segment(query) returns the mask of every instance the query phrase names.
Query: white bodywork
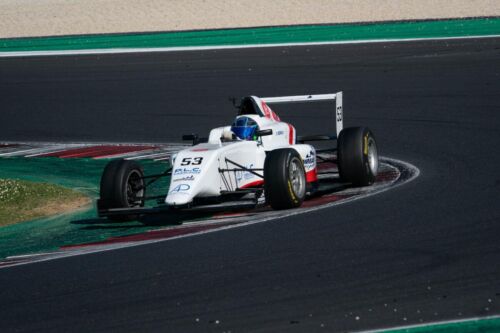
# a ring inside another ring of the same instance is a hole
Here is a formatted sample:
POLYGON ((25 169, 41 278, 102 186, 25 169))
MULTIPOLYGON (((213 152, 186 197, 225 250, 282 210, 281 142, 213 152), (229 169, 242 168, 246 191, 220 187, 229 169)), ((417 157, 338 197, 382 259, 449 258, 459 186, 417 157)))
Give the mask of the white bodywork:
POLYGON ((257 141, 250 141, 234 139, 231 130, 231 126, 220 127, 211 130, 207 143, 202 143, 178 152, 172 162, 172 175, 169 191, 164 203, 171 206, 183 206, 191 203, 195 197, 213 197, 220 196, 223 191, 231 191, 263 185, 264 179, 249 171, 239 171, 234 169, 240 169, 233 162, 263 176, 263 169, 267 151, 283 148, 293 148, 299 153, 303 160, 306 173, 306 179, 308 183, 317 181, 316 168, 316 153, 313 146, 306 144, 296 144, 296 132, 293 126, 281 120, 270 108, 267 104, 321 101, 336 101, 335 112, 337 136, 342 128, 342 92, 333 94, 258 98, 254 96, 248 97, 253 105, 255 113, 244 115, 255 120, 261 130, 272 129, 272 135, 259 137, 257 141))

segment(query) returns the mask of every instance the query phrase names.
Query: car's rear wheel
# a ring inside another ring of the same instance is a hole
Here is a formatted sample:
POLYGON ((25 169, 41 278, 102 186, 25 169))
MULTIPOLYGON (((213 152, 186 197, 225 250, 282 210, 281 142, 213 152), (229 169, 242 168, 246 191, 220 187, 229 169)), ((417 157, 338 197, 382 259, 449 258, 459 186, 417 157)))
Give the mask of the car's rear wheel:
POLYGON ((305 171, 302 159, 296 150, 292 149, 277 149, 267 154, 264 166, 264 191, 267 203, 274 209, 286 209, 298 207, 302 204, 306 194, 306 182, 305 171))
POLYGON ((340 134, 338 140, 338 165, 340 177, 342 181, 351 183, 356 186, 365 186, 373 184, 377 175, 379 162, 376 141, 371 131, 366 127, 352 127, 343 129, 340 134))
MULTIPOLYGON (((144 175, 141 167, 136 161, 122 160, 113 160, 107 164, 102 175, 100 185, 100 200, 102 209, 144 207, 145 188, 144 175)), ((110 215, 108 219, 123 221, 136 219, 138 215, 110 215)))

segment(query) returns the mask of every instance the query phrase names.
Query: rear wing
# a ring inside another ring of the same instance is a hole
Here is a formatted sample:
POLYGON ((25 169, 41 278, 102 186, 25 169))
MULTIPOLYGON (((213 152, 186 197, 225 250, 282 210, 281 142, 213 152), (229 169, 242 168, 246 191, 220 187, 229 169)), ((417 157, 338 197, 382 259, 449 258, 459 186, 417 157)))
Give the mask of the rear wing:
POLYGON ((306 95, 291 96, 267 97, 259 98, 267 104, 295 103, 311 102, 326 101, 335 101, 335 113, 336 133, 338 138, 340 133, 343 128, 343 93, 341 92, 330 94, 306 95))

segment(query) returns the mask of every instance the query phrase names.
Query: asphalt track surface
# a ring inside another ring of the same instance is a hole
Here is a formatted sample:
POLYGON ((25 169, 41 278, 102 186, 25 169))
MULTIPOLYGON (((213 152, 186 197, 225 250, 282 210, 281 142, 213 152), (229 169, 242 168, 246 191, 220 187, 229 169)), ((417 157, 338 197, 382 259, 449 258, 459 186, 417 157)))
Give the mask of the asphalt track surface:
MULTIPOLYGON (((500 39, 327 46, 146 54, 16 59, 0 59, 0 134, 2 140, 169 142, 190 131, 204 133, 210 127, 230 122, 234 112, 226 100, 228 96, 321 93, 344 90, 345 125, 368 125, 376 134, 382 155, 401 159, 419 167, 421 174, 415 181, 379 195, 336 207, 268 223, 143 246, 16 267, 0 269, 0 331, 103 331, 312 332, 358 330, 500 313, 500 176, 498 171, 500 139, 500 39)), ((277 113, 297 125, 299 133, 311 133, 331 119, 329 105, 317 105, 314 111, 298 106, 277 113)))

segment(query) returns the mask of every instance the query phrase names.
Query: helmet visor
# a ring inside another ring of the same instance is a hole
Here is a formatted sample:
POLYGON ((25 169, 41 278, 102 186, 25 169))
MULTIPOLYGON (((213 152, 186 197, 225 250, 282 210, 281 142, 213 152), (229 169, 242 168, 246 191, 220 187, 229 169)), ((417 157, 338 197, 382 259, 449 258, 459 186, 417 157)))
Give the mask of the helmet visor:
POLYGON ((243 140, 249 140, 253 139, 254 134, 257 128, 257 124, 253 119, 245 117, 241 117, 243 118, 238 118, 233 124, 231 128, 231 129, 235 135, 239 138, 243 140))

